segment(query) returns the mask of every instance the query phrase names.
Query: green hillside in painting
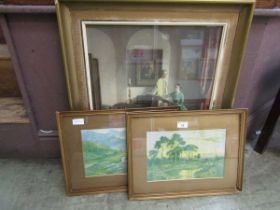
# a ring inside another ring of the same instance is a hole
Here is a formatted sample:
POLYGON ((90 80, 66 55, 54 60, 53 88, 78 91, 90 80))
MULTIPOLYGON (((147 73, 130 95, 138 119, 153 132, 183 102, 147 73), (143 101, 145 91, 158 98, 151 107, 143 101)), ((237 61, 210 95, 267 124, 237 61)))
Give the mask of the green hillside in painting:
POLYGON ((125 174, 127 170, 126 155, 124 152, 116 149, 113 149, 107 146, 88 141, 83 141, 83 150, 84 162, 85 174, 87 177, 90 176, 99 176, 110 175, 125 174))

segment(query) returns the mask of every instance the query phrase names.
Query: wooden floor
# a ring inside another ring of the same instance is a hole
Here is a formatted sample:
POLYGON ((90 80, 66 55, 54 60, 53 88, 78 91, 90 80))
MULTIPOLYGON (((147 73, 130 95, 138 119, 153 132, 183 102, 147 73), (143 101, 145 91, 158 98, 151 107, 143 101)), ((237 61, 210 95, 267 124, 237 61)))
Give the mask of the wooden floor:
POLYGON ((19 97, 8 97, 6 98, 0 98, 0 123, 28 123, 30 122, 25 109, 24 106, 22 99, 19 97))
POLYGON ((280 121, 275 131, 270 145, 263 155, 258 154, 252 150, 252 146, 248 143, 246 150, 244 184, 244 188, 243 192, 237 195, 199 197, 175 199, 150 201, 128 201, 126 193, 115 193, 83 196, 69 197, 64 194, 64 183, 62 167, 60 160, 55 159, 49 160, 28 160, 0 159, 0 209, 7 210, 100 210, 196 210, 280 210, 280 121))

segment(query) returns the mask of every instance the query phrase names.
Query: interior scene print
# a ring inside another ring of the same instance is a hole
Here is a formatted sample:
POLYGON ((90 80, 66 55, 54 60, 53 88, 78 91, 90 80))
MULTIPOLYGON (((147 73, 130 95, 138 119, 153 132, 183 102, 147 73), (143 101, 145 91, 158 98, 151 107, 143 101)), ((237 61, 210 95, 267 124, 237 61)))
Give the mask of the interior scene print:
POLYGON ((126 137, 126 128, 107 128, 105 129, 99 129, 81 130, 82 144, 83 151, 84 171, 86 177, 101 176, 116 175, 120 175, 127 174, 127 160, 126 137))
POLYGON ((226 129, 215 129, 211 130, 199 130, 177 131, 159 131, 147 132, 147 178, 147 182, 156 181, 180 180, 193 179, 198 179, 221 178, 224 176, 225 143, 226 137, 226 129))
POLYGON ((91 109, 118 109, 165 106, 177 106, 182 110, 209 109, 210 105, 217 63, 219 56, 219 52, 223 26, 207 25, 203 26, 175 25, 154 25, 144 24, 130 25, 122 23, 113 23, 107 24, 93 22, 86 23, 86 37, 85 44, 86 62, 88 62, 88 87, 91 104, 91 109))

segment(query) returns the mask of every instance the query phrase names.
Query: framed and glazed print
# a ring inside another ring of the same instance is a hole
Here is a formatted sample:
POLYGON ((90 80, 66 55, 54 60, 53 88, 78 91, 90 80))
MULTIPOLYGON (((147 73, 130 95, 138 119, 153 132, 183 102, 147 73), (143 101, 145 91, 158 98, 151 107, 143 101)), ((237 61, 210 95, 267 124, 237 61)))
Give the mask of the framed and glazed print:
POLYGON ((65 182, 65 190, 68 195, 77 195, 84 194, 123 191, 127 191, 127 147, 126 124, 126 113, 140 113, 178 111, 179 107, 175 106, 173 107, 155 107, 151 108, 147 107, 141 109, 137 108, 127 109, 126 111, 114 110, 79 111, 57 112, 57 119, 60 142, 61 154, 63 163, 65 182))
POLYGON ((90 109, 95 110, 137 108, 157 106, 161 107, 178 105, 181 110, 196 110, 220 108, 230 108, 233 102, 245 45, 254 9, 254 0, 202 0, 198 1, 192 0, 169 1, 157 0, 144 1, 124 0, 109 1, 89 0, 80 1, 76 0, 57 0, 56 4, 70 103, 72 110, 90 109))
POLYGON ((236 109, 234 110, 217 110, 184 112, 180 111, 160 113, 129 113, 127 119, 128 131, 128 151, 129 199, 134 200, 157 199, 194 196, 213 195, 237 193, 242 190, 242 185, 246 119, 246 109, 236 109))
POLYGON ((114 111, 110 111, 110 113, 103 111, 97 112, 65 112, 57 113, 57 118, 59 131, 61 152, 64 170, 66 193, 69 195, 75 195, 91 193, 96 193, 120 191, 126 191, 127 187, 127 152, 126 129, 126 117, 125 112, 114 111))

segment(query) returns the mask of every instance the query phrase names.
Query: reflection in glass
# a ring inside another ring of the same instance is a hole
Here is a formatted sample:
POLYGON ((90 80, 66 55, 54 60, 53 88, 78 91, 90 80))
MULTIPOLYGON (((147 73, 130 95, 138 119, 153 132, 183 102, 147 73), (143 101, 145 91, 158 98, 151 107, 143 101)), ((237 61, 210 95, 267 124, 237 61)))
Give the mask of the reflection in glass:
POLYGON ((88 69, 90 77, 88 78, 89 91, 93 109, 116 109, 178 105, 182 110, 203 109, 209 109, 215 76, 216 67, 218 58, 223 26, 195 26, 173 25, 147 25, 107 24, 97 24, 93 22, 86 25, 86 30, 85 51, 87 54, 88 69))

